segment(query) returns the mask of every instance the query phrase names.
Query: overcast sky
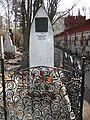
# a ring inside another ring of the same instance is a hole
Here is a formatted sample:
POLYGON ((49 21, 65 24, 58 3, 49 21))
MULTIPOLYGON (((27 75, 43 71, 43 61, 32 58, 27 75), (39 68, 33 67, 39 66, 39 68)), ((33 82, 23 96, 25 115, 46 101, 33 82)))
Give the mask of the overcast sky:
MULTIPOLYGON (((81 11, 81 15, 85 15, 86 14, 86 17, 88 19, 90 18, 90 0, 61 0, 60 5, 59 5, 60 11, 68 9, 68 8, 71 8, 71 7, 76 2, 77 3, 78 2, 78 4, 75 6, 75 8, 73 9, 73 15, 78 15, 78 8, 80 8, 80 11, 81 11), (86 8, 86 11, 85 10, 84 11, 82 10, 84 8, 84 9, 86 8), (79 1, 79 2, 78 1, 79 1)), ((3 9, 0 9, 0 14, 5 15, 5 11, 3 9)), ((72 10, 70 13, 72 15, 72 10)))
MULTIPOLYGON (((65 8, 67 9, 70 8, 74 4, 75 1, 77 3, 78 2, 78 4, 75 6, 75 8, 73 9, 73 14, 76 15, 78 14, 78 8, 80 8, 80 10, 82 15, 85 15, 86 14, 86 17, 88 19, 90 18, 90 0, 61 0, 61 2, 60 2, 60 6, 62 6, 62 7, 59 7, 63 9, 65 8), (85 8, 86 8, 86 11, 85 11, 85 8), (79 1, 79 2, 78 1, 79 1), (83 8, 84 8, 84 9, 83 8), (83 10, 84 10, 84 11, 83 10)), ((72 14, 72 11, 71 14, 72 14)))

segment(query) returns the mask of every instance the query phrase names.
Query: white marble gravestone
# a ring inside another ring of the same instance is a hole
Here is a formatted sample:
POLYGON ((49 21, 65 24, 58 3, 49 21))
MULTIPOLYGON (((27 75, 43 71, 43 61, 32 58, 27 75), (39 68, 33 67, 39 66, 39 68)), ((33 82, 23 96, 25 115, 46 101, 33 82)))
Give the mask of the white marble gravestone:
POLYGON ((16 46, 14 46, 10 37, 9 33, 7 33, 5 34, 4 47, 4 52, 8 52, 14 54, 16 53, 16 46))
POLYGON ((31 27, 30 35, 29 46, 29 53, 30 67, 43 66, 54 67, 54 46, 53 31, 51 22, 47 14, 43 8, 44 7, 40 7, 36 14, 32 24, 31 27))

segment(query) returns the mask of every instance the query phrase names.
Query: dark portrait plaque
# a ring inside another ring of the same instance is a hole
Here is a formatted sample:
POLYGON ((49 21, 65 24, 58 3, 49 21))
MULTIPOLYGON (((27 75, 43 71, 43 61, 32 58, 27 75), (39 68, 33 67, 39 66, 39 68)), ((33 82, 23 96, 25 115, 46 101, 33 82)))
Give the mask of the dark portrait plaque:
POLYGON ((39 18, 35 18, 35 31, 38 32, 48 32, 48 18, 44 17, 37 17, 39 18))

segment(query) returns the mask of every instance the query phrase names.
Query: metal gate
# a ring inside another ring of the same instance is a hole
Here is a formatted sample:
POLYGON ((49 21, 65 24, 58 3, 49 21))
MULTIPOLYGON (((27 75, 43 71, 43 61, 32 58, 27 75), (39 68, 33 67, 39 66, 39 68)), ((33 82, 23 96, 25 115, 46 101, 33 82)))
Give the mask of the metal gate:
POLYGON ((0 82, 0 120, 5 120, 5 115, 4 110, 6 110, 6 114, 7 120, 80 120, 80 118, 81 110, 80 112, 81 106, 81 96, 82 96, 81 92, 82 78, 80 78, 76 79, 71 77, 71 75, 70 71, 62 70, 64 69, 53 68, 41 66, 39 67, 38 67, 22 70, 17 71, 12 74, 9 79, 5 81, 5 91, 6 95, 5 98, 6 102, 6 106, 4 106, 3 96, 3 92, 2 79, 0 82))

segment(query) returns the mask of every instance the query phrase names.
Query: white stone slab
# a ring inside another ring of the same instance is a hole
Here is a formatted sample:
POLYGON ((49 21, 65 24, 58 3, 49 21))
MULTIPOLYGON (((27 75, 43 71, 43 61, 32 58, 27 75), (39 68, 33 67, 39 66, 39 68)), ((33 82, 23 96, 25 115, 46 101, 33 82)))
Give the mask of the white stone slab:
POLYGON ((29 47, 29 53, 30 67, 43 66, 55 67, 54 66, 54 45, 53 32, 51 23, 49 18, 45 11, 41 6, 38 11, 35 16, 35 17, 31 26, 30 36, 29 47), (45 29, 46 25, 45 27, 46 23, 44 26, 44 22, 42 23, 44 28, 41 28, 40 23, 37 25, 36 25, 37 23, 35 25, 35 20, 39 18, 39 19, 42 18, 40 19, 44 18, 48 20, 48 24, 47 28, 48 30, 47 32, 43 31, 47 29, 45 29), (36 26, 38 27, 43 30, 40 31, 38 32, 35 31, 38 31, 36 27, 36 26))
POLYGON ((6 33, 5 37, 4 46, 4 50, 5 52, 16 53, 16 46, 14 46, 11 39, 9 35, 9 33, 6 33))

